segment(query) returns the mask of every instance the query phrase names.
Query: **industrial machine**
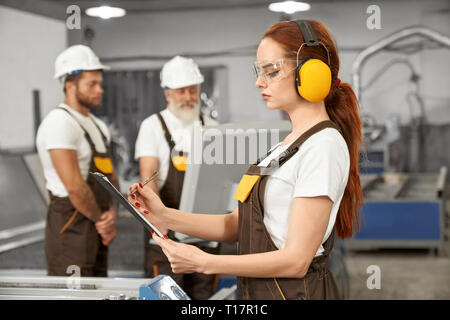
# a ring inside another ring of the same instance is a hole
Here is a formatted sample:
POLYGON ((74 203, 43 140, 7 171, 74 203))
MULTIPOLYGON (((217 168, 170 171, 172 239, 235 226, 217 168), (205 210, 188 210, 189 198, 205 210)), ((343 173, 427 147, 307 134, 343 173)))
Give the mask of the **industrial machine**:
POLYGON ((7 153, 0 149, 0 174, 2 177, 0 183, 0 254, 8 251, 44 240, 45 218, 47 207, 48 195, 45 190, 45 184, 39 158, 35 152, 17 153, 7 153), (26 194, 26 201, 22 200, 26 194))
POLYGON ((438 254, 442 254, 443 243, 445 236, 444 231, 446 222, 445 203, 445 183, 447 175, 447 168, 443 166, 438 174, 427 173, 416 173, 412 174, 396 173, 389 173, 365 175, 360 176, 364 197, 363 207, 360 213, 360 230, 350 239, 344 241, 346 249, 408 248, 424 248, 431 249, 438 254))
MULTIPOLYGON (((151 279, 110 278, 88 277, 78 277, 74 275, 68 277, 28 276, 0 276, 0 300, 191 300, 172 278, 166 275, 160 275, 151 279)), ((223 288, 215 293, 210 299, 213 300, 229 300, 234 299, 236 287, 235 285, 229 288, 223 288)))
POLYGON ((97 278, 83 277, 46 277, 0 276, 0 299, 5 300, 105 300, 131 300, 129 299, 137 300, 139 297, 139 287, 146 279, 97 278))
POLYGON ((450 48, 450 38, 432 29, 422 26, 411 26, 413 27, 408 27, 395 32, 369 46, 358 54, 355 59, 352 66, 352 85, 356 96, 361 104, 362 96, 361 73, 364 66, 369 58, 392 45, 400 40, 416 36, 420 36, 442 45, 443 47, 450 48))
POLYGON ((448 145, 445 134, 437 134, 448 129, 428 122, 425 105, 420 86, 421 74, 414 63, 404 57, 391 59, 384 65, 363 85, 362 80, 363 68, 372 57, 387 51, 398 53, 405 55, 419 52, 432 47, 431 42, 436 47, 450 49, 450 37, 424 26, 410 26, 397 31, 377 41, 358 53, 352 65, 352 87, 359 102, 361 119, 363 123, 363 129, 365 152, 365 157, 360 164, 361 173, 374 174, 379 174, 386 171, 409 172, 417 173, 438 171, 441 165, 449 166, 448 157, 442 156, 444 163, 437 163, 431 159, 429 155, 434 155, 436 150, 448 145), (363 93, 390 68, 399 64, 406 66, 409 72, 401 74, 407 75, 412 89, 406 93, 406 101, 409 111, 409 123, 405 126, 401 126, 400 117, 396 108, 392 108, 391 118, 384 123, 378 123, 373 114, 369 114, 366 104, 363 98, 363 93), (416 41, 405 45, 399 43, 403 40, 420 37, 422 42, 416 41), (432 145, 424 142, 433 141, 432 145))
POLYGON ((352 85, 360 104, 365 148, 360 161, 361 183, 363 188, 364 200, 360 216, 360 231, 344 242, 346 249, 400 248, 428 248, 437 253, 443 254, 442 248, 445 237, 444 231, 447 217, 445 210, 445 185, 447 177, 447 168, 450 163, 445 149, 448 144, 447 131, 450 126, 432 124, 427 121, 426 109, 419 86, 420 74, 413 63, 404 57, 392 59, 382 66, 376 74, 363 85, 361 78, 363 68, 369 59, 384 51, 391 51, 404 54, 418 52, 431 46, 424 42, 399 45, 400 41, 411 38, 419 37, 441 48, 450 49, 450 37, 424 26, 411 26, 394 32, 370 45, 357 55, 352 66, 352 85), (407 125, 401 125, 400 116, 395 109, 386 123, 378 123, 374 116, 367 113, 367 107, 363 101, 363 92, 393 66, 399 64, 406 65, 412 89, 405 95, 410 117, 407 125))
MULTIPOLYGON (((0 254, 12 250, 44 240, 45 217, 49 200, 49 196, 45 186, 45 179, 35 145, 32 146, 6 149, 0 146, 0 175, 2 178, 0 181, 0 254), (26 194, 26 201, 23 200, 26 194)), ((40 90, 33 90, 32 93, 33 109, 32 109, 34 129, 35 136, 41 120, 41 115, 40 90)))

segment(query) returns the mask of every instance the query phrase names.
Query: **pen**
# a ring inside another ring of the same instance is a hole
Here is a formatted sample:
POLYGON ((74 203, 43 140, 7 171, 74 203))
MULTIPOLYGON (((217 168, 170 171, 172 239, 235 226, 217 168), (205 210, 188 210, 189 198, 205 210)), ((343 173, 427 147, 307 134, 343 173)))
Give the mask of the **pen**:
MULTIPOLYGON (((155 171, 153 174, 142 182, 142 187, 146 185, 147 183, 151 181, 158 175, 158 171, 155 171)), ((128 194, 131 195, 132 195, 137 192, 137 189, 134 189, 133 191, 128 194)))

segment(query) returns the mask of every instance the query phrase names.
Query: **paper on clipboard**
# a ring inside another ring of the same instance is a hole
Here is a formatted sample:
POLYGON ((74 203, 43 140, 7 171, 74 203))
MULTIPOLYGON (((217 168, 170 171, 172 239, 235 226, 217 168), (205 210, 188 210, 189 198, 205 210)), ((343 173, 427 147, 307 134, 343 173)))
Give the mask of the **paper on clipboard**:
POLYGON ((104 188, 128 210, 135 218, 143 224, 146 229, 150 231, 154 231, 159 237, 163 237, 163 234, 153 225, 137 210, 133 206, 111 183, 107 177, 101 173, 97 172, 89 172, 104 188))

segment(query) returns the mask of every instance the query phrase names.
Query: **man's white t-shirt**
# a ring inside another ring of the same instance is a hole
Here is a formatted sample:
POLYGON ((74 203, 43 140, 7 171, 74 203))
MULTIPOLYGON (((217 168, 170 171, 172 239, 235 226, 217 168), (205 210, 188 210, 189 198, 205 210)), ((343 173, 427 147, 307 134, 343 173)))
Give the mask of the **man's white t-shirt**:
MULTIPOLYGON (((157 114, 153 114, 145 119, 141 124, 137 138, 135 148, 135 159, 138 160, 142 157, 149 156, 158 158, 159 164, 159 174, 157 178, 157 185, 160 190, 163 187, 168 175, 170 154, 170 148, 165 137, 162 126, 157 114)), ((195 126, 201 126, 200 120, 196 120, 189 122, 182 121, 173 114, 170 110, 166 108, 161 113, 175 144, 175 150, 189 153, 191 149, 191 139, 193 132, 195 126)), ((205 126, 218 125, 216 121, 208 117, 204 116, 204 120, 205 126)))
POLYGON ((37 133, 36 142, 38 152, 43 169, 47 188, 54 195, 60 197, 67 197, 68 193, 57 173, 53 165, 50 155, 49 150, 54 149, 68 149, 77 151, 78 162, 83 179, 87 179, 92 153, 90 146, 80 125, 88 132, 98 152, 106 152, 106 147, 104 144, 101 134, 95 125, 93 119, 106 137, 109 144, 110 140, 110 133, 105 123, 93 115, 85 116, 64 104, 58 106, 70 111, 70 115, 65 111, 57 108, 48 113, 40 125, 37 133), (78 123, 71 117, 72 114, 77 119, 78 123))
MULTIPOLYGON (((336 129, 327 128, 313 135, 302 144, 297 152, 268 178, 264 198, 264 224, 275 245, 280 249, 285 248, 291 204, 295 197, 305 197, 328 196, 333 202, 332 208, 327 229, 321 244, 315 256, 321 255, 324 249, 322 244, 327 240, 331 233, 336 220, 338 209, 348 181, 350 162, 348 147, 343 137, 336 129)), ((266 167, 271 160, 277 157, 288 148, 290 144, 282 146, 280 143, 273 147, 270 155, 257 165, 266 167)))

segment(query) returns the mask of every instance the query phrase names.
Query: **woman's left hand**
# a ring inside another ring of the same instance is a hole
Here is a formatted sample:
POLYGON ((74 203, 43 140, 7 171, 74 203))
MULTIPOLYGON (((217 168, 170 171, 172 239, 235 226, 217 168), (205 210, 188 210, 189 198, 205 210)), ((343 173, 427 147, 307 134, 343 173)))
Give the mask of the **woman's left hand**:
POLYGON ((153 233, 153 239, 162 249, 164 253, 167 257, 170 263, 173 273, 205 273, 205 266, 207 257, 209 254, 203 251, 195 246, 181 243, 173 241, 169 239, 160 238, 156 233, 153 233))

